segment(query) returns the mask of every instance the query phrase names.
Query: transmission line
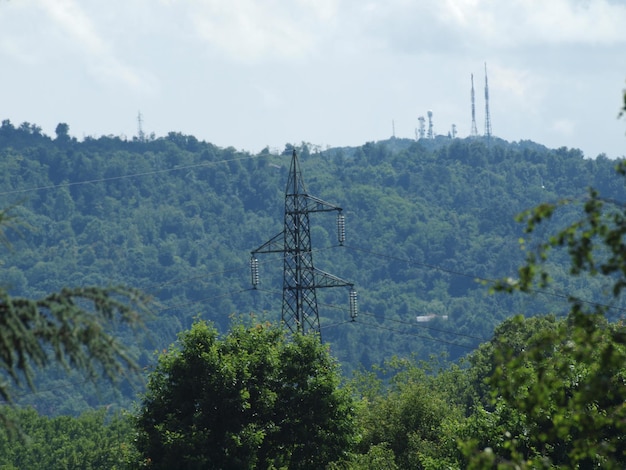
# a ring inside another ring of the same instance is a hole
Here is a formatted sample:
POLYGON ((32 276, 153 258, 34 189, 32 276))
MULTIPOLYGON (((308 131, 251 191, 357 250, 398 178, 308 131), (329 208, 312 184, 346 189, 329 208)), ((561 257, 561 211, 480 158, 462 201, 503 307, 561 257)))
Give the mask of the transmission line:
POLYGON ((216 165, 224 163, 247 160, 260 157, 251 155, 249 156, 223 160, 219 161, 204 162, 188 165, 175 167, 166 169, 154 170, 146 172, 102 178, 64 183, 28 188, 11 190, 0 192, 0 196, 23 193, 44 190, 50 190, 64 188, 73 186, 91 184, 103 182, 107 182, 119 180, 165 173, 196 168, 216 165))
MULTIPOLYGON (((438 271, 453 275, 470 278, 484 283, 495 284, 499 280, 486 278, 474 274, 453 270, 439 266, 420 262, 409 258, 403 258, 391 255, 378 253, 366 249, 344 245, 346 249, 365 253, 376 257, 388 259, 396 261, 401 261, 411 265, 438 271)), ((601 303, 578 298, 569 294, 535 288, 529 290, 529 292, 566 300, 567 301, 575 301, 585 305, 623 312, 626 312, 626 308, 601 303)))

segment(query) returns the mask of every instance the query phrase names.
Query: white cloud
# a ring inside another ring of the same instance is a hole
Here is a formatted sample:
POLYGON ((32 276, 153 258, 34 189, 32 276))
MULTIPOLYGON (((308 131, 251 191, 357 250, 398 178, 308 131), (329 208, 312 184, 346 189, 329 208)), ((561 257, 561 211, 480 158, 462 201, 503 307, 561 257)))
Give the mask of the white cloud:
POLYGON ((15 60, 21 63, 30 66, 36 66, 40 61, 37 54, 32 52, 29 47, 27 47, 25 43, 21 41, 15 36, 7 36, 0 39, 0 51, 15 60))
POLYGON ((256 64, 266 61, 305 61, 312 58, 356 51, 385 54, 392 51, 414 55, 437 53, 464 55, 469 50, 495 49, 504 50, 532 45, 591 44, 610 44, 626 42, 626 4, 600 0, 589 1, 579 0, 384 0, 197 0, 192 2, 180 0, 160 0, 158 5, 177 10, 186 9, 191 26, 211 51, 233 62, 256 64))
POLYGON ((154 88, 156 84, 154 78, 142 73, 118 58, 108 42, 98 32, 98 26, 76 0, 39 0, 39 4, 49 18, 58 26, 62 39, 63 45, 68 45, 79 54, 81 60, 87 63, 89 71, 96 77, 108 81, 121 82, 127 87, 137 90, 149 90, 154 88))
POLYGON ((626 30, 623 26, 626 22, 626 4, 610 2, 606 0, 583 1, 579 0, 509 0, 505 2, 494 0, 447 0, 446 5, 456 22, 457 26, 464 29, 466 33, 484 42, 496 47, 515 47, 521 45, 548 44, 609 44, 626 42, 626 30))
POLYGON ((563 119, 558 119, 552 122, 550 129, 555 132, 565 141, 574 134, 576 126, 575 122, 573 120, 566 118, 561 118, 563 119))
POLYGON ((291 1, 269 0, 264 1, 250 0, 231 0, 227 2, 220 0, 203 0, 195 3, 190 15, 198 35, 214 50, 231 60, 246 63, 255 63, 265 60, 301 60, 314 53, 318 34, 323 35, 324 25, 332 24, 336 13, 336 3, 332 0, 317 2, 310 0, 291 1))
POLYGON ((350 2, 342 2, 337 22, 343 25, 353 22, 360 25, 361 30, 353 37, 357 40, 363 37, 384 46, 387 51, 399 51, 414 55, 439 54, 443 53, 454 56, 464 56, 469 51, 479 51, 487 49, 507 50, 530 46, 569 45, 583 44, 594 45, 620 44, 626 42, 626 2, 612 2, 608 0, 426 0, 417 1, 397 0, 363 2, 359 8, 350 2))

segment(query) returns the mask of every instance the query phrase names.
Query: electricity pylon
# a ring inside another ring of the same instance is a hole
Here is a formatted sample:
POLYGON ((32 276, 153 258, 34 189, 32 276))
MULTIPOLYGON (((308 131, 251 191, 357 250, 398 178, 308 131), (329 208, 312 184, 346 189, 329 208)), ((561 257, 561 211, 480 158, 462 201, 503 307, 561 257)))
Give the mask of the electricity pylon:
POLYGON ((302 177, 295 149, 293 149, 285 197, 284 229, 258 248, 251 252, 252 285, 256 288, 259 281, 257 253, 284 253, 282 320, 292 333, 314 333, 321 337, 316 289, 332 287, 350 287, 350 314, 353 321, 357 314, 356 292, 353 284, 340 278, 315 268, 313 264, 313 259, 310 232, 309 214, 316 212, 326 212, 337 211, 338 240, 341 245, 345 240, 345 218, 342 213, 342 208, 307 194, 302 177))

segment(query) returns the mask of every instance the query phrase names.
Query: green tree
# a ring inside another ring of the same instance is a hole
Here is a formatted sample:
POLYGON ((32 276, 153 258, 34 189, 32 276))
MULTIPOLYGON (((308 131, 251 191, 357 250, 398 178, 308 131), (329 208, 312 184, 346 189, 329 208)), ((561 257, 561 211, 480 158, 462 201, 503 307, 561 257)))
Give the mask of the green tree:
POLYGON ((340 387, 337 366, 317 337, 296 335, 290 340, 277 328, 265 325, 249 327, 237 324, 225 338, 220 338, 216 330, 204 321, 197 321, 190 330, 179 334, 179 345, 160 355, 156 369, 150 374, 148 388, 136 418, 138 434, 137 445, 147 467, 156 469, 231 468, 273 468, 318 469, 345 458, 351 448, 354 436, 352 397, 340 387))
MULTIPOLYGON (((493 405, 517 415, 519 426, 515 429, 507 429, 499 449, 505 451, 500 454, 493 447, 474 458, 474 468, 482 468, 488 460, 494 463, 503 458, 512 467, 528 466, 533 468, 554 466, 564 468, 599 466, 603 468, 623 468, 626 463, 626 447, 623 437, 626 427, 626 388, 624 364, 626 360, 626 331, 621 324, 609 324, 604 315, 610 311, 610 302, 592 303, 570 296, 571 307, 567 319, 552 327, 537 331, 523 347, 503 341, 496 352, 493 373, 487 381, 494 395, 493 405)), ((603 276, 610 286, 610 297, 617 301, 626 285, 626 207, 601 198, 592 188, 578 219, 540 245, 536 251, 529 251, 525 265, 520 268, 518 280, 506 279, 496 285, 496 290, 530 292, 537 288, 547 289, 551 281, 549 260, 552 250, 563 248, 568 253, 571 265, 570 275, 587 279, 603 276)), ((526 232, 533 232, 539 224, 550 218, 561 206, 570 205, 572 201, 563 201, 557 204, 542 204, 519 217, 526 222, 526 232)), ((620 161, 616 169, 622 176, 626 175, 626 164, 620 161)))
POLYGON ((359 454, 352 460, 353 468, 391 468, 416 469, 457 468, 460 455, 456 443, 456 431, 463 418, 463 408, 459 402, 460 389, 464 388, 464 372, 455 366, 435 373, 432 363, 417 363, 413 360, 392 358, 384 368, 373 373, 356 375, 353 386, 362 396, 357 416, 362 435, 358 448, 359 454), (391 376, 387 384, 376 375, 391 376))
POLYGON ((56 126, 55 131, 56 135, 56 139, 61 142, 66 142, 70 140, 69 133, 69 125, 66 123, 60 123, 56 126))

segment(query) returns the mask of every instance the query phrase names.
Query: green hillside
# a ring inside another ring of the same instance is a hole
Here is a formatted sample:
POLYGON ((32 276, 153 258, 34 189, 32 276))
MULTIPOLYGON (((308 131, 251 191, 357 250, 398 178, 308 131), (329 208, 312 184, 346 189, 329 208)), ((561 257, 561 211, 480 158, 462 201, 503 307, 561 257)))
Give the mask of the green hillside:
MULTIPOLYGON (((308 193, 344 208, 348 235, 344 246, 337 246, 335 218, 325 213, 311 215, 315 267, 353 282, 359 294, 359 318, 350 323, 347 289, 326 289, 318 293, 323 338, 340 361, 345 375, 397 355, 425 358, 445 353, 450 360, 457 360, 491 337, 496 326, 515 314, 565 313, 568 295, 602 303, 603 286, 596 280, 567 278, 568 262, 557 255, 552 269, 559 291, 537 292, 530 296, 490 296, 485 281, 515 275, 526 253, 519 247, 524 228, 514 220, 515 215, 544 201, 571 199, 583 202, 587 187, 594 186, 605 198, 626 201, 623 181, 614 171, 615 161, 602 157, 587 159, 576 149, 548 149, 531 141, 505 142, 499 139, 439 139, 416 141, 393 139, 352 148, 317 149, 307 144, 296 145, 308 193), (432 320, 418 323, 417 316, 432 320)), ((153 295, 155 318, 142 339, 121 330, 144 366, 154 362, 154 352, 164 349, 197 317, 211 321, 224 332, 233 314, 251 314, 276 323, 280 318, 282 287, 282 257, 278 254, 259 256, 261 283, 255 291, 250 284, 249 253, 282 230, 284 196, 291 144, 282 153, 265 150, 257 155, 216 146, 179 133, 144 141, 105 137, 78 141, 69 135, 67 126, 60 126, 54 139, 42 134, 36 126, 26 123, 17 127, 5 120, 0 128, 0 200, 24 225, 8 234, 12 247, 4 253, 2 283, 12 295, 41 296, 66 286, 123 285, 140 288, 153 295)), ((113 390, 103 386, 98 392, 82 378, 51 370, 39 379, 39 392, 23 394, 18 403, 33 404, 44 413, 74 413, 101 403, 128 404, 142 387, 128 382, 113 390)), ((581 205, 572 204, 524 244, 527 250, 574 218, 581 205)))

